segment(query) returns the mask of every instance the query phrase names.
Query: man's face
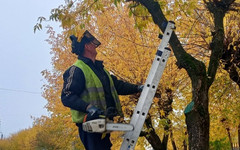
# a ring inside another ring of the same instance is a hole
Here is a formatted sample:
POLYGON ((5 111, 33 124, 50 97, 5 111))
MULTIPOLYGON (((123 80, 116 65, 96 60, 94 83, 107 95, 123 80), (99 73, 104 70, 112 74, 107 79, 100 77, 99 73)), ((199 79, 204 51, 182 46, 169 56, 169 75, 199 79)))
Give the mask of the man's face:
POLYGON ((97 54, 96 48, 98 47, 92 40, 92 42, 85 44, 85 51, 87 51, 92 54, 96 54, 95 55, 97 54))

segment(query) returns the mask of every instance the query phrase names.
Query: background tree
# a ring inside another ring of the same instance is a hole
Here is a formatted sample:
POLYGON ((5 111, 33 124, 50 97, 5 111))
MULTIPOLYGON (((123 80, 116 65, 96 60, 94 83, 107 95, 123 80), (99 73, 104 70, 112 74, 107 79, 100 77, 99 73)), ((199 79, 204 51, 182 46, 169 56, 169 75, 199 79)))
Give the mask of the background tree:
MULTIPOLYGON (((240 15, 231 15, 226 17, 226 21, 229 25, 228 29, 227 27, 226 30, 226 35, 224 45, 223 54, 221 58, 221 62, 223 69, 227 71, 231 80, 237 84, 240 89, 240 86, 240 42, 240 38, 239 34, 240 30, 240 25, 239 23, 235 23, 234 20, 236 20, 240 19, 239 16, 240 15)), ((238 124, 239 125, 235 125, 235 129, 237 130, 238 136, 238 145, 240 145, 240 119, 239 114, 236 114, 238 120, 234 122, 237 122, 238 124)))

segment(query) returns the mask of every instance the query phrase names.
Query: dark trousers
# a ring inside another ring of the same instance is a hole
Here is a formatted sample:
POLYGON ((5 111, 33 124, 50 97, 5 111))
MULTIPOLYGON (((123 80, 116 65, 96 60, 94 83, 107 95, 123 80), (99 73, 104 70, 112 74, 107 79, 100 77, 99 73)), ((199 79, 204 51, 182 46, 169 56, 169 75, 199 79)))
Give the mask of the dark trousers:
POLYGON ((110 134, 106 134, 106 135, 102 140, 102 134, 100 133, 91 133, 83 131, 82 126, 82 124, 77 124, 79 132, 79 135, 82 142, 83 143, 86 150, 110 150, 112 145, 111 141, 110 140, 110 134))

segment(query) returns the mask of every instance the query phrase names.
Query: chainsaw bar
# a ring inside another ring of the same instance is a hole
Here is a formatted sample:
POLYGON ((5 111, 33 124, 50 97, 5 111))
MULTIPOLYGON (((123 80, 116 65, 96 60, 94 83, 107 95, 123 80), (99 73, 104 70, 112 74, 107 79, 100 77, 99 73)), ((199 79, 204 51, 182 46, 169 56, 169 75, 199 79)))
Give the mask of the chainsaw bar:
POLYGON ((113 123, 106 123, 106 130, 109 131, 126 131, 124 132, 129 131, 133 131, 134 128, 133 125, 129 124, 113 123))

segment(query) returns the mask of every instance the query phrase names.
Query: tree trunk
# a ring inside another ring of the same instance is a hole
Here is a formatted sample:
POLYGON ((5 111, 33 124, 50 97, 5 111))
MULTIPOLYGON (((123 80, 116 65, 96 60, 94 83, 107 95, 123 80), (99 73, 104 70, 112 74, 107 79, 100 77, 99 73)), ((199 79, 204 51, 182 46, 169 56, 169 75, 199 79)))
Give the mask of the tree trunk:
POLYGON ((186 119, 188 135, 189 137, 189 149, 192 150, 208 150, 209 148, 209 124, 210 126, 208 107, 208 91, 207 84, 203 82, 205 81, 200 79, 198 83, 194 82, 193 83, 193 101, 189 104, 185 110, 186 119))
POLYGON ((194 110, 187 114, 186 113, 186 118, 187 126, 189 137, 189 146, 191 150, 207 150, 209 147, 209 143, 208 145, 209 139, 209 120, 206 119, 200 114, 196 111, 194 110))

